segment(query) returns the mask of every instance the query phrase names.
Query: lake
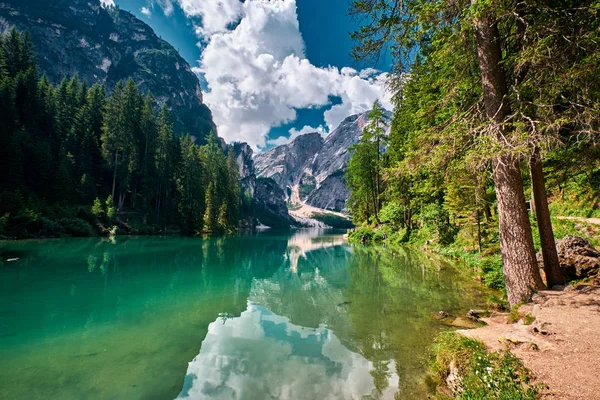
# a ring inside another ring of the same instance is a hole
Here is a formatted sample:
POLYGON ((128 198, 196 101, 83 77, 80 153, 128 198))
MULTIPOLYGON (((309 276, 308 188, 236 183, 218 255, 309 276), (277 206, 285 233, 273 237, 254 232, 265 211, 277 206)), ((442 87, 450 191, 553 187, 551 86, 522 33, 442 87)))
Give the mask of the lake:
POLYGON ((313 231, 300 231, 292 233, 265 233, 217 238, 140 237, 40 240, 0 242, 0 399, 361 399, 426 398, 425 372, 428 364, 428 350, 435 335, 445 327, 430 314, 441 310, 458 315, 483 303, 480 286, 450 264, 413 249, 352 246, 347 244, 341 234, 313 231))

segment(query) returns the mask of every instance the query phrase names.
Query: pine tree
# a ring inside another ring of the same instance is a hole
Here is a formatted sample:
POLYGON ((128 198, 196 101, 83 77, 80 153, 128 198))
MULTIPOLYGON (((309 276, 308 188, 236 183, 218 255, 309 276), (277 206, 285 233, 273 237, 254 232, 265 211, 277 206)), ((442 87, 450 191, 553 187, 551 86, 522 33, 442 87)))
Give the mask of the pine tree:
MULTIPOLYGON (((436 74, 444 79, 446 86, 442 87, 446 96, 443 105, 453 104, 454 114, 444 115, 429 111, 429 115, 442 117, 430 124, 438 132, 432 132, 431 142, 439 146, 450 131, 460 134, 467 132, 476 149, 491 161, 498 205, 499 230, 508 297, 511 304, 529 300, 531 296, 542 284, 537 268, 531 230, 525 206, 520 168, 521 151, 524 143, 514 116, 521 115, 516 109, 509 86, 523 78, 508 75, 507 63, 513 51, 523 46, 510 42, 520 33, 499 30, 521 25, 522 21, 514 3, 489 3, 477 1, 468 3, 445 4, 441 7, 423 8, 421 1, 404 3, 369 0, 355 0, 351 12, 365 17, 369 22, 351 36, 358 41, 353 54, 360 59, 376 57, 390 44, 399 47, 396 72, 405 71, 404 61, 415 59, 413 52, 424 50, 425 62, 433 71, 442 70, 446 75, 436 74), (469 92, 469 86, 461 86, 466 71, 476 73, 467 78, 480 87, 483 99, 483 112, 476 113, 478 98, 473 98, 461 103, 456 100, 469 92), (478 70, 473 70, 469 64, 466 69, 448 64, 459 54, 464 58, 458 64, 476 60, 478 70), (473 75, 479 79, 473 82, 473 75)), ((398 90, 397 102, 401 101, 402 76, 398 73, 390 84, 398 90)))
POLYGON ((118 197, 117 210, 122 208, 129 185, 130 173, 133 167, 132 160, 135 154, 134 138, 135 122, 135 118, 137 111, 137 90, 133 90, 129 84, 126 88, 121 80, 113 90, 106 103, 102 132, 102 149, 108 164, 113 170, 113 176, 111 196, 115 199, 118 182, 119 195, 118 197))
MULTIPOLYGON (((94 215, 106 214, 108 222, 114 223, 118 212, 124 210, 126 196, 132 211, 141 211, 143 223, 154 222, 167 228, 178 222, 182 232, 192 234, 204 230, 205 202, 210 201, 210 231, 232 230, 237 223, 239 204, 238 168, 233 157, 228 161, 214 134, 202 149, 188 135, 182 139, 175 136, 169 110, 165 106, 157 113, 155 100, 150 93, 142 97, 133 80, 118 83, 107 98, 106 87, 97 84, 90 87, 76 76, 65 78, 55 88, 45 76, 38 78, 31 36, 13 29, 8 35, 0 35, 0 169, 0 199, 5 200, 0 209, 17 212, 25 205, 43 216, 47 210, 46 203, 61 203, 60 212, 47 217, 65 219, 80 218, 80 213, 73 215, 74 205, 89 207, 94 215), (106 199, 102 205, 100 198, 106 199)), ((133 220, 138 213, 131 213, 133 220)), ((126 226, 138 221, 129 221, 126 226)))
POLYGON ((144 100, 141 111, 140 120, 140 129, 142 134, 139 139, 138 148, 140 171, 140 184, 143 208, 146 213, 150 210, 152 200, 156 195, 156 190, 157 176, 155 158, 158 135, 158 131, 157 116, 155 110, 155 101, 151 93, 148 93, 144 100))
POLYGON ((155 206, 156 216, 157 222, 160 218, 161 212, 168 202, 171 195, 171 182, 173 175, 174 156, 175 152, 173 128, 170 112, 164 104, 159 115, 158 122, 158 135, 155 154, 157 191, 155 206))
POLYGON ((16 77, 18 72, 22 71, 22 51, 21 49, 22 45, 20 32, 14 27, 13 27, 3 41, 1 51, 5 71, 8 76, 12 78, 16 77))
POLYGON ((206 192, 206 209, 204 217, 204 223, 205 229, 209 232, 216 232, 218 228, 218 217, 219 207, 217 201, 217 197, 216 188, 215 182, 210 181, 206 192))
POLYGON ((235 159, 233 144, 228 147, 227 161, 226 163, 228 175, 227 200, 226 205, 227 203, 227 229, 230 230, 237 228, 241 215, 241 201, 240 176, 239 167, 235 159))
POLYGON ((178 203, 178 210, 180 225, 183 233, 192 234, 202 231, 203 226, 205 196, 202 183, 203 168, 198 148, 188 135, 181 139, 181 162, 178 173, 177 181, 178 203))
POLYGON ((348 164, 347 177, 347 182, 352 191, 349 204, 354 219, 356 223, 368 222, 372 214, 375 223, 380 224, 378 212, 381 208, 381 196, 383 191, 382 182, 382 173, 383 167, 382 150, 387 140, 385 135, 384 110, 377 100, 369 114, 369 122, 365 126, 360 142, 351 148, 352 157, 348 164))

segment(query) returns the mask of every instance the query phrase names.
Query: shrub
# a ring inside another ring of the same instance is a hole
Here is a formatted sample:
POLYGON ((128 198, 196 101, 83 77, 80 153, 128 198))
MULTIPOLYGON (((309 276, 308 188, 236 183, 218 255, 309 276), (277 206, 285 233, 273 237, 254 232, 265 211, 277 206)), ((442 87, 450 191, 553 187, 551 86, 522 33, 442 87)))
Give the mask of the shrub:
POLYGON ((349 233, 348 237, 351 242, 360 243, 363 241, 363 237, 366 242, 372 242, 374 238, 376 232, 372 229, 367 227, 360 227, 349 233))
POLYGON ((505 286, 503 272, 503 266, 502 259, 500 254, 494 254, 489 256, 482 258, 480 262, 480 269, 484 279, 484 283, 488 286, 497 289, 505 290, 505 286))
POLYGON ((77 218, 63 218, 58 221, 63 228, 66 234, 76 237, 88 237, 94 235, 94 231, 92 227, 89 223, 84 220, 77 218))
POLYGON ((401 206, 393 202, 389 202, 383 206, 379 213, 379 217, 381 222, 385 224, 390 224, 394 226, 400 226, 404 221, 404 207, 401 206))
POLYGON ((479 400, 483 399, 496 400, 535 400, 539 398, 539 386, 532 383, 532 378, 530 373, 517 358, 507 351, 501 352, 487 352, 485 344, 465 337, 454 332, 444 332, 437 337, 433 347, 433 360, 431 364, 431 370, 437 382, 444 385, 450 372, 450 365, 454 365, 458 373, 459 379, 455 380, 454 397, 458 400, 479 400))
POLYGON ((450 222, 450 217, 447 210, 441 205, 433 203, 425 205, 421 212, 422 219, 425 226, 430 228, 436 230, 439 237, 439 243, 442 245, 448 245, 454 242, 459 228, 450 222))
POLYGON ((20 238, 45 237, 58 237, 64 234, 64 229, 60 224, 31 210, 22 210, 13 217, 9 217, 5 224, 5 229, 8 235, 20 238))

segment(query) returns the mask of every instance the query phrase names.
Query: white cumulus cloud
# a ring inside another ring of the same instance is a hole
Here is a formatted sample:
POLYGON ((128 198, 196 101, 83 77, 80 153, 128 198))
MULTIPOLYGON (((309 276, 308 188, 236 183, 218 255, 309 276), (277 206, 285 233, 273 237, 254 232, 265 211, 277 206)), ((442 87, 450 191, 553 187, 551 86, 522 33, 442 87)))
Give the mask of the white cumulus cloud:
MULTIPOLYGON (((368 110, 376 99, 380 99, 385 107, 391 108, 391 96, 385 91, 384 74, 372 69, 360 71, 347 67, 341 69, 334 67, 322 68, 314 65, 305 57, 305 47, 300 30, 296 8, 296 0, 247 0, 243 3, 237 0, 172 0, 177 2, 188 17, 193 18, 197 25, 197 33, 206 45, 204 49, 196 71, 204 75, 209 89, 204 98, 213 113, 220 135, 228 141, 244 141, 256 148, 264 147, 267 143, 267 136, 271 128, 295 121, 297 109, 329 107, 333 96, 341 98, 342 103, 333 106, 323 113, 328 130, 333 130, 346 116, 368 110)), ((275 144, 291 140, 278 137, 268 143, 275 144)), ((300 131, 293 130, 290 135, 298 135, 300 131)))
POLYGON ((140 10, 140 12, 148 17, 150 17, 152 13, 152 11, 147 7, 142 7, 140 10))

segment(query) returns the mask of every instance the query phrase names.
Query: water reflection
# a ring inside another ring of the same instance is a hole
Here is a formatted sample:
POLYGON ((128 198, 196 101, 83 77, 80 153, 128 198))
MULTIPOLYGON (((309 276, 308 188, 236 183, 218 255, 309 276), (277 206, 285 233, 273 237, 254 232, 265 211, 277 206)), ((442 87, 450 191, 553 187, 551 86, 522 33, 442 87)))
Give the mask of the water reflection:
POLYGON ((340 246, 347 243, 342 234, 334 235, 323 235, 323 230, 313 229, 296 231, 287 241, 287 246, 286 255, 289 261, 290 269, 294 272, 298 272, 298 262, 301 257, 306 259, 308 253, 315 250, 336 246, 340 246))
POLYGON ((200 352, 189 365, 183 388, 177 399, 345 399, 392 398, 397 388, 397 376, 390 371, 386 391, 380 394, 375 387, 374 379, 370 372, 373 368, 372 363, 359 354, 349 351, 332 331, 323 326, 311 328, 295 325, 286 318, 273 313, 265 307, 249 303, 247 308, 238 318, 226 319, 220 318, 210 324, 200 352))
POLYGON ((442 328, 429 314, 441 310, 458 313, 480 304, 479 288, 448 266, 417 251, 348 246, 340 235, 301 231, 291 235, 274 233, 220 238, 143 237, 139 238, 118 238, 113 242, 100 239, 0 242, 0 257, 19 256, 19 261, 0 264, 0 397, 38 399, 164 399, 179 396, 259 398, 388 397, 397 390, 396 398, 417 399, 427 397, 422 385, 428 347, 434 335, 442 328))

